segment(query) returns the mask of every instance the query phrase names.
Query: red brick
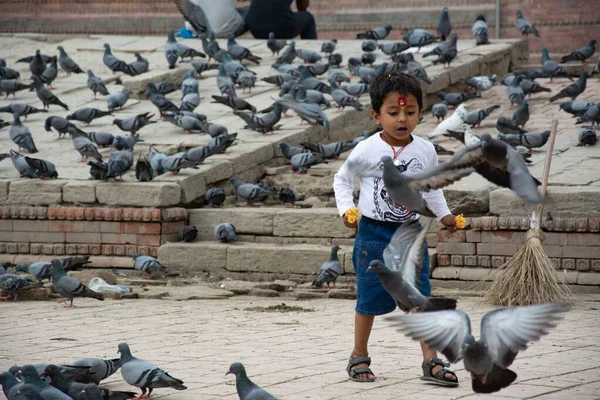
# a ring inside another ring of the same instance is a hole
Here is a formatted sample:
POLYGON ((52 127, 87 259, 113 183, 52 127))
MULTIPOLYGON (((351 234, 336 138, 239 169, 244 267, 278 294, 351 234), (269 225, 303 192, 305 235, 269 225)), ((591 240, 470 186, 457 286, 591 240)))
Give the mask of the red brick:
POLYGON ((438 243, 444 242, 461 243, 466 242, 466 232, 463 230, 458 230, 452 233, 446 229, 440 229, 437 233, 437 239, 438 243))
POLYGON ((587 246, 563 246, 562 249, 562 256, 566 258, 587 258, 600 259, 600 246, 595 247, 587 246))
POLYGON ((439 243, 437 247, 438 254, 446 254, 451 255, 455 254, 470 255, 476 254, 476 243, 439 243))
POLYGON ((508 244, 523 244, 525 239, 524 232, 518 231, 503 231, 500 230, 496 231, 485 231, 481 232, 481 243, 508 244))
POLYGON ((96 233, 94 232, 107 233, 121 233, 122 231, 121 222, 96 221, 86 221, 84 226, 85 232, 89 232, 96 233))
POLYGON ((137 240, 136 244, 138 245, 147 246, 160 246, 160 235, 137 235, 137 240))
POLYGON ((48 221, 48 230, 51 232, 85 232, 85 222, 81 221, 68 221, 57 220, 53 221, 48 221))
MULTIPOLYGON (((501 244, 497 243, 493 244, 487 243, 477 243, 477 254, 480 255, 503 256, 512 256, 518 251, 521 246, 517 244, 508 243, 506 244, 501 244)), ((482 233, 487 233, 486 231, 482 233)))
POLYGON ((567 245, 576 246, 600 246, 600 233, 570 233, 566 235, 567 237, 567 245))
POLYGON ((161 223, 161 233, 164 234, 170 234, 177 233, 181 227, 185 225, 187 223, 184 221, 178 221, 176 222, 165 222, 161 223))
POLYGON ((101 233, 101 241, 97 241, 100 243, 118 244, 122 245, 129 244, 137 244, 137 235, 133 234, 121 234, 105 233, 101 233))
POLYGON ((125 233, 141 234, 150 235, 160 235, 161 231, 161 223, 136 222, 122 222, 122 232, 125 233))
POLYGON ((187 218, 188 214, 186 209, 182 208, 169 208, 165 209, 161 209, 161 215, 162 221, 187 221, 187 218))
POLYGON ((481 231, 467 230, 466 231, 466 242, 471 243, 477 243, 481 242, 481 231))
POLYGON ((169 242, 174 242, 178 241, 178 234, 174 233, 176 234, 161 235, 161 245, 166 243, 169 242))

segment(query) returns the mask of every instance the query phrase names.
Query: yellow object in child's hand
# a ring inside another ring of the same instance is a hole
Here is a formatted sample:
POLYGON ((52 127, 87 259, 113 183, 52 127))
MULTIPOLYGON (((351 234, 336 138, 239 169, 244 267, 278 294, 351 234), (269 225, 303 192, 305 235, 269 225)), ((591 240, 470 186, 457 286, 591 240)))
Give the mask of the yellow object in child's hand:
POLYGON ((359 219, 360 215, 358 208, 354 207, 353 207, 346 211, 346 218, 349 224, 350 222, 351 224, 355 222, 359 219))
POLYGON ((456 225, 456 227, 460 229, 464 229, 466 225, 466 220, 463 216, 463 214, 460 214, 455 217, 456 225))

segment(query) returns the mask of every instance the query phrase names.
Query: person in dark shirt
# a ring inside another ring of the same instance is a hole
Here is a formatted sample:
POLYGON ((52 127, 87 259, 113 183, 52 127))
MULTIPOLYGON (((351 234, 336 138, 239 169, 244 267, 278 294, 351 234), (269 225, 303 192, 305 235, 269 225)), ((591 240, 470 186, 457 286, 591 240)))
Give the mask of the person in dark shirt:
POLYGON ((317 39, 316 24, 313 16, 310 12, 306 11, 309 5, 309 0, 296 0, 297 12, 293 12, 291 8, 292 0, 252 0, 250 6, 247 17, 245 19, 245 25, 254 37, 260 39, 268 39, 269 33, 273 32, 276 38, 283 39, 291 39, 299 35, 303 39, 317 39))

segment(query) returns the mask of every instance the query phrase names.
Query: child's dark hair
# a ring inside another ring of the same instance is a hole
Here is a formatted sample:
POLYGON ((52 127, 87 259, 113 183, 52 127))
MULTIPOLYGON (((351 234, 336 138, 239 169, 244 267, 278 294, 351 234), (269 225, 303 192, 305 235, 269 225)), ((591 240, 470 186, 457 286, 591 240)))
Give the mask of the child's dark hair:
POLYGON ((402 95, 411 94, 415 96, 420 110, 423 110, 423 96, 419 80, 414 76, 402 73, 395 73, 389 74, 385 73, 379 75, 374 78, 370 85, 370 94, 372 109, 379 113, 384 100, 387 95, 394 92, 397 92, 402 95))

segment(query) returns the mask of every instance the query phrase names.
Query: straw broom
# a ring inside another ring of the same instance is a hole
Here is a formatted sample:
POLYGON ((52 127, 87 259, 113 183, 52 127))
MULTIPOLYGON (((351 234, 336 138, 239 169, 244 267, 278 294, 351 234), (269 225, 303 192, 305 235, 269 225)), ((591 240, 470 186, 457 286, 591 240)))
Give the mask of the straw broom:
MULTIPOLYGON (((555 268, 545 253, 542 243, 545 236, 540 226, 543 205, 539 204, 532 212, 530 224, 530 228, 526 234, 526 243, 510 260, 500 267, 490 288, 486 293, 485 298, 490 304, 507 307, 533 305, 554 302, 565 302, 568 293, 560 283, 555 268)), ((544 167, 541 190, 541 194, 544 198, 547 190, 552 155, 555 142, 558 120, 553 119, 544 167)))

